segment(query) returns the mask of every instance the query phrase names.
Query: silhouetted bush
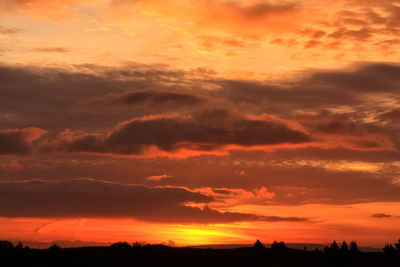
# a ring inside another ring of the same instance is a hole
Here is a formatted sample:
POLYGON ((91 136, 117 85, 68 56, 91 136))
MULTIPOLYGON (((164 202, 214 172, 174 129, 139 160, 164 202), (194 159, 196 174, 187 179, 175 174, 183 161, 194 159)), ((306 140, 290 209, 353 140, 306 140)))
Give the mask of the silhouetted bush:
POLYGON ((136 243, 133 243, 132 247, 135 248, 142 247, 145 245, 139 242, 134 242, 136 243))
POLYGON ((0 249, 13 249, 13 244, 11 242, 7 241, 3 240, 5 241, 0 241, 0 249))
POLYGON ((48 250, 53 251, 57 251, 61 249, 57 244, 54 244, 48 248, 50 249, 48 250))
POLYGON ((279 242, 275 241, 271 244, 271 249, 277 251, 283 251, 287 250, 287 248, 284 242, 283 241, 279 242))
POLYGON ((131 245, 130 245, 126 242, 116 242, 118 243, 114 243, 110 246, 113 248, 118 248, 127 249, 132 248, 131 245))

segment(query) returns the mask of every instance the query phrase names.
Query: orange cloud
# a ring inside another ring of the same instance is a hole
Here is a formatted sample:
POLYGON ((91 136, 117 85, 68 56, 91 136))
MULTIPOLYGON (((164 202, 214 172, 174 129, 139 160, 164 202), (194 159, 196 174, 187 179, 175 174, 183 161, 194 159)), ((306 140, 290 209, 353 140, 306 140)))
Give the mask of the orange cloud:
POLYGON ((0 14, 4 16, 8 15, 21 14, 30 16, 35 17, 40 17, 48 19, 54 21, 65 21, 72 20, 78 18, 82 16, 82 12, 79 12, 77 6, 88 6, 99 3, 105 2, 101 0, 59 0, 55 1, 39 0, 3 0, 0 4, 0 14))
POLYGON ((257 37, 264 36, 269 33, 284 30, 293 29, 300 18, 300 6, 296 3, 290 2, 276 3, 261 1, 249 4, 250 3, 227 1, 214 1, 204 0, 196 1, 192 0, 178 1, 154 1, 150 0, 133 1, 121 0, 113 2, 115 12, 126 12, 130 9, 141 9, 147 14, 158 16, 162 19, 182 22, 181 26, 192 30, 198 27, 210 30, 212 32, 220 30, 230 33, 250 37, 257 37))
POLYGON ((173 176, 165 174, 161 174, 163 175, 155 175, 147 177, 146 180, 151 181, 160 181, 164 179, 173 178, 173 176))
POLYGON ((196 192, 200 192, 203 194, 211 196, 215 198, 215 202, 210 204, 213 207, 217 207, 218 209, 225 208, 230 208, 239 205, 258 204, 263 205, 271 203, 275 197, 276 193, 263 186, 252 190, 248 190, 236 188, 212 188, 208 187, 200 188, 193 190, 196 192))

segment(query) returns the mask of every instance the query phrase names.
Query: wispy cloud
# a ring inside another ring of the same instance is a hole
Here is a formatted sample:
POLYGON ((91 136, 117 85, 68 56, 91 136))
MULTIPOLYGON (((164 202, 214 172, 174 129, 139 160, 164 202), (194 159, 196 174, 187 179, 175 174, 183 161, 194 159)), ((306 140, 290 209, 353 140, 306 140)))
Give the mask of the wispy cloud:
POLYGON ((171 175, 164 174, 160 175, 155 175, 146 177, 146 180, 151 181, 160 181, 166 179, 173 178, 173 176, 171 175))

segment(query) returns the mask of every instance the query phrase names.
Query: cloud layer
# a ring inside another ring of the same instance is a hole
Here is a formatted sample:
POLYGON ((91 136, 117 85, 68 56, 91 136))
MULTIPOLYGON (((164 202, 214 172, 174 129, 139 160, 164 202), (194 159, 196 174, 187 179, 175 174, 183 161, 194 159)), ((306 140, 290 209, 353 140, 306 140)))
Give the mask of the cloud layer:
POLYGON ((250 214, 226 212, 220 212, 206 206, 202 209, 185 205, 189 203, 210 203, 214 198, 198 193, 192 192, 182 188, 170 187, 149 187, 138 185, 127 185, 87 179, 72 179, 74 180, 56 181, 51 182, 38 180, 19 182, 0 182, 0 195, 0 216, 7 217, 77 218, 82 217, 113 218, 133 218, 144 221, 170 223, 224 223, 238 221, 304 221, 304 218, 289 217, 285 218, 274 216, 258 216, 250 214))
MULTIPOLYGON (((296 80, 268 82, 241 80, 216 79, 207 76, 200 79, 190 73, 162 68, 148 67, 134 64, 122 69, 83 66, 77 73, 58 69, 20 68, 2 67, 1 109, 3 113, 2 127, 4 131, 17 128, 38 127, 50 132, 38 146, 40 151, 84 152, 126 154, 140 154, 149 147, 154 147, 162 151, 174 151, 181 149, 208 151, 228 146, 256 147, 290 144, 315 146, 323 148, 344 147, 351 150, 398 150, 398 138, 396 125, 400 69, 397 64, 364 64, 351 69, 332 71, 318 71, 306 72, 296 80)), ((15 141, 8 150, 18 152, 18 145, 15 141)))

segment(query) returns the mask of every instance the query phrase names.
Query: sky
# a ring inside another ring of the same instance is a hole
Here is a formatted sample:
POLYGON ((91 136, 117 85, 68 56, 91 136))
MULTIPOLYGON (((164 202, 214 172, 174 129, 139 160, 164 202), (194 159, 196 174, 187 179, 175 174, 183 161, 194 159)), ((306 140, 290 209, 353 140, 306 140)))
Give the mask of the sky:
POLYGON ((123 241, 173 244, 178 246, 208 244, 246 244, 259 239, 265 243, 282 240, 289 243, 321 243, 357 240, 360 245, 381 247, 400 238, 400 82, 400 0, 295 0, 291 1, 221 0, 1 0, 0 5, 0 239, 46 242, 57 240, 88 242, 112 242, 123 241))

